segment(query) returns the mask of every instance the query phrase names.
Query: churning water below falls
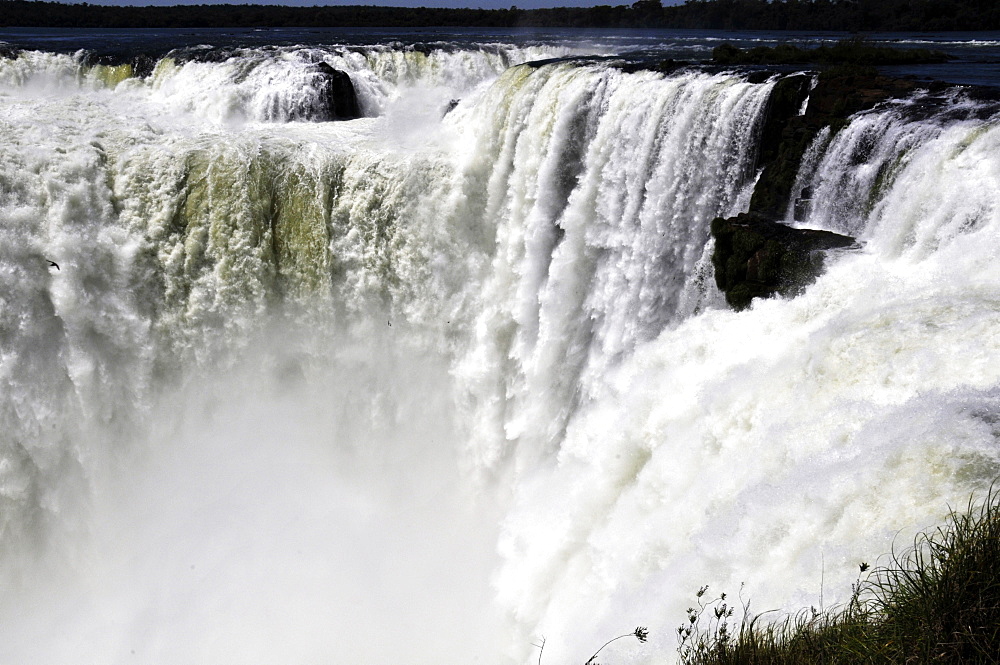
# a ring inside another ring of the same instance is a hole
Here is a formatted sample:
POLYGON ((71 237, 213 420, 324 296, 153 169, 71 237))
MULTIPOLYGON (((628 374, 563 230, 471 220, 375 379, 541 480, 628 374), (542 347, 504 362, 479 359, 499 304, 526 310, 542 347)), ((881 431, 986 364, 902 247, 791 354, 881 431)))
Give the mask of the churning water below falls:
POLYGON ((1000 125, 991 113, 909 114, 903 101, 858 115, 837 135, 821 134, 805 159, 795 191, 811 188, 814 206, 802 225, 855 234, 864 247, 828 257, 826 272, 799 297, 758 301, 746 312, 728 310, 712 279, 710 221, 745 210, 756 180, 757 131, 776 80, 753 83, 740 73, 623 71, 608 60, 565 60, 600 48, 490 43, 457 44, 192 48, 158 57, 146 73, 31 48, 0 60, 0 663, 7 665, 126 664, 535 663, 544 637, 544 665, 582 663, 609 638, 648 625, 650 641, 620 640, 602 652, 602 662, 626 665, 674 661, 677 628, 701 585, 749 600, 753 611, 828 607, 846 599, 859 571, 987 488, 1000 469, 1000 125), (320 123, 319 61, 350 74, 364 118, 320 123))

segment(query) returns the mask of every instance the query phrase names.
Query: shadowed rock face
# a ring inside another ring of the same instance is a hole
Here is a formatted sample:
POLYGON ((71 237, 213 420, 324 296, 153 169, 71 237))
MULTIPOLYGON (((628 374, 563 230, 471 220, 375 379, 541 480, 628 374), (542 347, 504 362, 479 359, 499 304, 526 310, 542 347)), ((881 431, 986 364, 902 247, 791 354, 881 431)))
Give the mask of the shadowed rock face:
POLYGON ((785 77, 775 85, 761 131, 758 165, 762 170, 749 209, 775 218, 783 215, 802 156, 820 130, 827 125, 836 131, 847 124, 849 116, 871 108, 890 99, 908 97, 919 85, 914 81, 883 76, 867 68, 846 68, 819 73, 813 88, 811 75, 799 74, 785 77), (799 111, 808 98, 806 112, 799 116, 799 111))
MULTIPOLYGON (((747 308, 754 297, 788 296, 797 294, 823 271, 824 250, 857 247, 856 239, 831 232, 794 228, 776 221, 784 216, 803 154, 822 128, 829 127, 835 132, 847 124, 849 116, 871 108, 890 99, 908 97, 918 86, 918 82, 879 75, 871 68, 850 67, 826 71, 815 77, 811 74, 794 74, 783 78, 775 85, 760 132, 758 163, 761 173, 747 212, 730 219, 720 218, 713 221, 711 230, 715 241, 713 260, 716 282, 731 307, 738 310, 747 308), (808 98, 805 113, 799 113, 808 98)), ((942 84, 922 84, 924 88, 946 87, 942 84)))
POLYGON ((713 256, 716 284, 725 295, 727 303, 736 310, 747 309, 754 297, 769 297, 775 295, 795 295, 815 279, 823 270, 824 250, 858 247, 854 238, 826 231, 793 228, 756 213, 744 213, 732 218, 717 218, 712 223, 712 234, 715 239, 715 248, 713 256))
POLYGON ((322 85, 323 95, 329 115, 327 120, 347 120, 361 117, 358 101, 355 89, 349 75, 342 71, 334 68, 326 62, 320 62, 317 66, 324 78, 322 85))

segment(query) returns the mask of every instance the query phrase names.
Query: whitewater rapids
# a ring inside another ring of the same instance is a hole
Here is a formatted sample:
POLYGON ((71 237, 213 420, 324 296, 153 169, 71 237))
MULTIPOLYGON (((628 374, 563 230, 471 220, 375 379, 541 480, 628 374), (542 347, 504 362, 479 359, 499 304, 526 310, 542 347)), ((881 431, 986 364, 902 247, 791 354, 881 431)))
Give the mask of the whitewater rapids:
POLYGON ((798 176, 795 193, 813 192, 804 225, 857 234, 864 249, 833 256, 824 275, 797 298, 756 302, 748 312, 729 312, 713 286, 709 223, 746 209, 754 185, 757 132, 774 82, 751 83, 737 73, 623 71, 605 60, 566 60, 567 48, 482 46, 419 51, 386 44, 368 49, 248 48, 213 58, 163 57, 147 76, 67 55, 30 51, 0 62, 0 663, 536 663, 543 635, 545 663, 584 662, 606 639, 648 625, 649 643, 617 641, 602 663, 672 662, 677 629, 700 586, 745 597, 756 611, 828 607, 847 598, 861 564, 906 544, 1000 474, 1000 266, 1000 132, 993 112, 956 96, 969 113, 912 114, 903 103, 860 115, 835 136, 820 134, 798 176), (298 122, 294 111, 317 103, 309 68, 320 59, 351 74, 366 118, 338 123, 298 122))

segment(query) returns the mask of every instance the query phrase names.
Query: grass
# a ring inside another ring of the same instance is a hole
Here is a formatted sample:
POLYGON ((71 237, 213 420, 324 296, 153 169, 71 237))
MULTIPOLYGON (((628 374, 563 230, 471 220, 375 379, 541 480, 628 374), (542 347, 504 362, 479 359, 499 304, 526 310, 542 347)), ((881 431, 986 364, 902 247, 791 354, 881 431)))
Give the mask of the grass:
POLYGON ((725 596, 704 602, 705 587, 698 594, 698 607, 689 611, 688 622, 679 628, 681 661, 686 665, 841 664, 908 664, 912 663, 973 664, 1000 664, 1000 492, 993 487, 982 502, 970 501, 965 512, 952 512, 946 525, 916 538, 913 548, 903 554, 894 554, 890 564, 874 569, 854 586, 850 602, 827 613, 809 609, 783 621, 768 622, 763 615, 750 615, 747 603, 743 603, 743 616, 735 621, 730 619, 735 609, 727 604, 725 596))

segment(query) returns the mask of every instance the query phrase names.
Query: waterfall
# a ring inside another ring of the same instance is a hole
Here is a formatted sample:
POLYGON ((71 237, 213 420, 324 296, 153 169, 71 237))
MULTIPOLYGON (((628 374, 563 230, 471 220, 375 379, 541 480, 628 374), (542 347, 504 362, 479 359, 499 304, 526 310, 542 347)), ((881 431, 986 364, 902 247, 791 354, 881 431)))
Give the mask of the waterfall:
POLYGON ((864 248, 828 257, 827 271, 798 297, 760 301, 744 312, 729 311, 712 283, 710 220, 746 211, 756 181, 758 138, 775 82, 689 68, 667 74, 559 46, 488 44, 184 48, 158 54, 150 70, 36 50, 0 60, 0 659, 6 662, 309 662, 342 660, 535 662, 542 634, 547 662, 583 662, 605 638, 648 625, 649 644, 615 645, 614 662, 665 662, 674 656, 676 628, 702 585, 783 612, 846 600, 861 561, 873 562, 999 475, 1000 363, 997 311, 998 133, 993 103, 953 93, 924 94, 857 115, 838 131, 822 131, 806 154, 790 199, 810 198, 803 224, 857 235, 864 248), (350 75, 365 117, 343 122, 309 122, 321 62, 350 75))
POLYGON ((476 324, 477 338, 464 370, 473 383, 473 398, 484 422, 478 429, 496 437, 476 454, 487 466, 525 446, 529 461, 555 450, 574 411, 618 361, 703 304, 708 224, 716 216, 733 214, 746 205, 746 187, 753 181, 754 131, 771 86, 750 84, 732 75, 689 74, 666 79, 650 72, 626 75, 612 69, 561 64, 530 70, 525 66, 508 70, 476 108, 487 113, 486 125, 465 175, 469 192, 496 230, 496 253, 485 286, 485 307, 476 324))
POLYGON ((87 53, 59 54, 27 50, 0 61, 0 82, 15 89, 22 88, 72 91, 82 88, 100 89, 120 86, 147 88, 158 105, 177 113, 189 113, 214 123, 243 121, 288 122, 314 110, 320 99, 316 63, 325 63, 350 75, 365 116, 384 115, 402 96, 411 108, 415 101, 410 92, 417 88, 435 103, 439 112, 450 99, 467 95, 479 85, 492 80, 510 66, 525 62, 573 55, 581 51, 567 46, 518 46, 489 43, 473 50, 445 43, 418 48, 395 45, 312 47, 280 47, 215 49, 205 46, 174 49, 157 59, 149 76, 138 76, 132 64, 108 65, 91 63, 87 53))
MULTIPOLYGON (((503 601, 528 625, 544 627, 548 657, 568 657, 576 651, 558 646, 588 639, 594 626, 643 625, 652 617, 683 617, 701 585, 751 604, 751 610, 821 607, 846 600, 860 563, 908 545, 916 531, 942 522, 947 506, 961 506, 970 492, 988 487, 1000 469, 996 422, 1000 406, 995 358, 998 350, 996 294, 996 115, 991 103, 942 104, 920 97, 905 104, 859 115, 837 134, 820 133, 799 174, 797 192, 811 188, 811 210, 801 224, 859 234, 865 250, 832 257, 827 273, 796 299, 759 302, 747 313, 710 310, 665 330, 608 372, 598 394, 571 419, 554 460, 533 466, 520 483, 500 541, 504 559, 498 584, 503 601)), ((665 630, 651 639, 665 652, 674 642, 665 630)))

